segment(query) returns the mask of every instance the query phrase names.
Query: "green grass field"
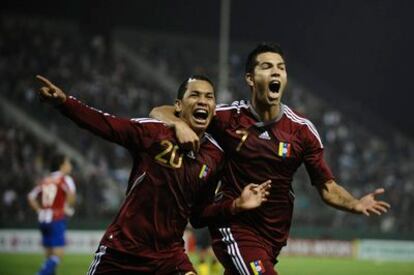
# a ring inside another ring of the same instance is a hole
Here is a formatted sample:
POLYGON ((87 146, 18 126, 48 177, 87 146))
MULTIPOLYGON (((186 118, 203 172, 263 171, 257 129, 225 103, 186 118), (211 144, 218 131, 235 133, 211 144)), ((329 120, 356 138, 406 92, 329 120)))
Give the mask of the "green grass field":
MULTIPOLYGON (((278 272, 282 275, 376 275, 414 275, 414 262, 388 262, 360 261, 344 259, 312 258, 290 257, 281 257, 278 266, 278 272)), ((20 254, 0 253, 0 275, 18 275, 35 274, 43 259, 42 255, 38 254, 20 254)), ((85 274, 94 255, 67 254, 64 259, 58 270, 58 275, 74 275, 85 274)), ((192 257, 193 262, 197 262, 197 258, 194 254, 192 257)))

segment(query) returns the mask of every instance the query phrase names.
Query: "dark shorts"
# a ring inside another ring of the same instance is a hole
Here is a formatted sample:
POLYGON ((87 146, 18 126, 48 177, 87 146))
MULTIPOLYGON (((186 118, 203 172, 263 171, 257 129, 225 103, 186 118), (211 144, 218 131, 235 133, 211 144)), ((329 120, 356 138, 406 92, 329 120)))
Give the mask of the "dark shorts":
POLYGON ((160 255, 156 257, 152 256, 136 256, 117 251, 105 246, 101 245, 96 252, 94 259, 88 270, 87 275, 117 275, 121 274, 125 275, 142 274, 150 274, 177 275, 192 271, 194 272, 194 269, 187 255, 182 251, 175 251, 174 253, 170 253, 166 256, 160 255))
MULTIPOLYGON (((247 243, 243 243, 243 241, 237 241, 244 238, 239 233, 235 232, 234 233, 230 227, 223 227, 216 230, 217 234, 213 234, 213 249, 216 256, 225 269, 225 274, 257 275, 278 275, 277 271, 275 271, 274 266, 277 262, 276 258, 279 252, 279 251, 266 246, 260 239, 260 236, 257 240, 257 245, 252 244, 252 242, 247 243)), ((250 235, 248 239, 252 239, 250 235)))
POLYGON ((61 219, 63 220, 53 221, 49 223, 41 223, 39 224, 39 228, 41 232, 42 238, 42 243, 44 247, 61 247, 65 245, 65 243, 66 219, 61 219))

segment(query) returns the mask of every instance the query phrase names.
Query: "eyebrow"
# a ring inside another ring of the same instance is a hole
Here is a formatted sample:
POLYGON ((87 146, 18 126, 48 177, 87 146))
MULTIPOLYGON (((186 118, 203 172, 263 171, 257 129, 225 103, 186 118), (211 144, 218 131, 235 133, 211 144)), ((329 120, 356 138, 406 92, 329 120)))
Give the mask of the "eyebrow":
MULTIPOLYGON (((258 65, 268 64, 273 65, 273 63, 268 61, 263 61, 262 63, 258 63, 258 65)), ((282 65, 285 66, 285 62, 279 62, 275 64, 278 66, 282 65)))
POLYGON ((200 94, 201 93, 210 94, 214 94, 214 92, 212 91, 205 91, 193 90, 189 92, 191 93, 195 93, 200 94))

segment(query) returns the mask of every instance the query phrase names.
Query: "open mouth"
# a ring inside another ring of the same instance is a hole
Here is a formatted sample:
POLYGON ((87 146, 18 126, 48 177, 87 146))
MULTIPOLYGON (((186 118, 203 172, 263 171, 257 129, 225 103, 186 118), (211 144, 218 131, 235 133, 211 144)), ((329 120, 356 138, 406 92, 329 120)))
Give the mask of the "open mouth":
POLYGON ((201 109, 196 109, 193 113, 193 115, 194 119, 198 122, 205 122, 207 119, 209 114, 207 110, 201 109))
POLYGON ((279 93, 279 90, 281 85, 279 81, 276 80, 269 83, 269 90, 274 93, 279 93))

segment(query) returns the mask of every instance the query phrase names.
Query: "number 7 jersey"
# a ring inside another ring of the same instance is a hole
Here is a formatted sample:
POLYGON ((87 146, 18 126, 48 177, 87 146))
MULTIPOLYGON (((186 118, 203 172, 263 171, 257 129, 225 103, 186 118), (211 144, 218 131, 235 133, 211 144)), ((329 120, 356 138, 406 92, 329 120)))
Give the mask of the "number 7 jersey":
MULTIPOLYGON (((323 158, 323 147, 320 137, 313 124, 308 120, 298 115, 287 106, 282 104, 279 117, 271 121, 263 122, 248 102, 241 101, 228 105, 219 105, 216 110, 217 114, 208 130, 223 148, 226 155, 226 161, 223 173, 222 188, 224 198, 235 198, 239 196, 244 186, 250 183, 259 183, 269 179, 272 180, 270 194, 267 201, 261 207, 238 216, 229 222, 233 229, 260 237, 269 245, 279 247, 285 246, 288 236, 292 217, 294 197, 295 197, 292 186, 293 175, 301 164, 304 163, 312 183, 316 184, 323 183, 333 178, 332 173, 323 158)), ((238 241, 243 242, 247 245, 257 243, 256 239, 247 237, 238 241)))

